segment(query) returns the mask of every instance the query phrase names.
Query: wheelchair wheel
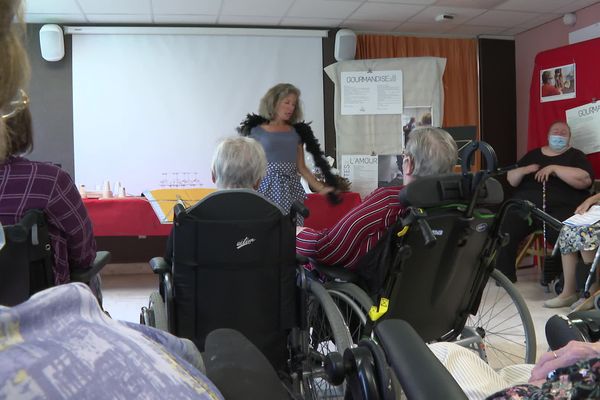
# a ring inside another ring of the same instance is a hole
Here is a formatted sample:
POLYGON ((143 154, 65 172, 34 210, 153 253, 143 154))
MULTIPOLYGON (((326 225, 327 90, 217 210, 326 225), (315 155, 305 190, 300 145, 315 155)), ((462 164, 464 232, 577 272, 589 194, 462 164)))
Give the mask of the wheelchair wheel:
POLYGON ((149 312, 153 314, 154 320, 154 327, 161 330, 168 332, 168 325, 165 305, 162 297, 159 292, 154 292, 150 294, 149 303, 149 312))
POLYGON ((529 311, 523 298, 514 285, 507 277, 495 268, 491 273, 485 288, 477 314, 468 318, 466 325, 474 329, 484 342, 488 362, 492 368, 497 369, 510 365, 526 363, 535 363, 536 351, 536 342, 534 325, 529 311))
POLYGON ((361 289, 354 284, 350 283, 328 282, 325 286, 329 294, 339 310, 350 332, 352 338, 352 342, 356 344, 364 337, 363 330, 368 318, 368 313, 373 303, 372 299, 361 289))
POLYGON ((599 311, 600 311, 600 295, 596 295, 594 298, 594 308, 599 311))
POLYGON ((331 352, 337 352, 341 354, 352 345, 350 334, 338 309, 323 286, 317 282, 311 281, 309 285, 310 294, 308 299, 307 320, 308 327, 307 338, 308 357, 303 372, 303 386, 302 390, 305 398, 312 399, 344 399, 345 385, 333 386, 325 379, 326 375, 324 369, 324 357, 331 352))

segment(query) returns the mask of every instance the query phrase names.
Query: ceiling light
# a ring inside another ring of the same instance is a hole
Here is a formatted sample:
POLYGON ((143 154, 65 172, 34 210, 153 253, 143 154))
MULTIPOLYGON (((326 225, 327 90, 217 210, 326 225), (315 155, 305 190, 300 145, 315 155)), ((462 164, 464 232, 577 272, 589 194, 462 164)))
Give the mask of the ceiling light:
POLYGON ((440 14, 435 17, 435 21, 440 22, 449 21, 454 19, 454 15, 452 14, 440 14))

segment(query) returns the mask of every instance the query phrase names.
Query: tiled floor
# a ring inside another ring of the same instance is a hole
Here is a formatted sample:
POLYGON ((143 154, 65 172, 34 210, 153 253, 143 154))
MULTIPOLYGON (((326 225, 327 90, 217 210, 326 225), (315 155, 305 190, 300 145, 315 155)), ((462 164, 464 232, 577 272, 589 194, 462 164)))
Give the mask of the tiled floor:
MULTIPOLYGON (((113 318, 128 321, 139 322, 140 308, 148 303, 149 294, 158 288, 158 281, 156 276, 150 272, 142 273, 117 275, 111 274, 103 276, 103 283, 104 305, 113 318)), ((519 269, 517 287, 527 301, 536 329, 537 343, 537 357, 548 349, 544 330, 545 324, 549 317, 557 313, 567 313, 569 308, 557 309, 547 309, 542 306, 544 300, 553 297, 553 294, 545 292, 543 287, 539 284, 538 271, 534 268, 519 269)), ((140 265, 135 271, 144 271, 148 266, 140 265)))

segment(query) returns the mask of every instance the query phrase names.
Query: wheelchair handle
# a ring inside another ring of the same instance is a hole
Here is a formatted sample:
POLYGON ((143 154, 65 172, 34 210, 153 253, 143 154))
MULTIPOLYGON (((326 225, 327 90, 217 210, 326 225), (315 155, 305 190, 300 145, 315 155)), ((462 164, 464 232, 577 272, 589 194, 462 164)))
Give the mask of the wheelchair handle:
POLYGON ((432 231, 430 226, 426 220, 421 218, 417 218, 417 223, 422 234, 425 242, 425 247, 430 247, 434 245, 436 241, 437 240, 432 231))
POLYGON ((534 206, 531 210, 531 213, 537 218, 541 220, 557 231, 561 230, 563 226, 563 223, 545 212, 534 206))
POLYGON ((27 241, 29 234, 29 232, 34 225, 36 225, 43 215, 43 212, 38 210, 33 210, 24 215, 22 219, 17 224, 13 225, 13 228, 10 233, 9 236, 12 241, 20 243, 27 241))

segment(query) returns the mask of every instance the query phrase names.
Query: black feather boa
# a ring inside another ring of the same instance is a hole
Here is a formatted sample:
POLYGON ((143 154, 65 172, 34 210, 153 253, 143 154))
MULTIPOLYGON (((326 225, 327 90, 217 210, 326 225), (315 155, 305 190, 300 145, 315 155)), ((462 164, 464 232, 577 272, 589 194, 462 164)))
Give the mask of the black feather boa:
MULTIPOLYGON (((300 137, 303 144, 305 144, 308 151, 313 157, 315 164, 322 172, 327 185, 339 190, 339 184, 337 178, 334 176, 317 139, 314 135, 309 123, 299 122, 292 125, 300 137)), ((249 136, 252 128, 270 122, 265 118, 256 114, 248 114, 245 120, 241 122, 237 132, 244 136, 249 136)), ((330 193, 329 200, 335 204, 340 202, 339 197, 334 193, 330 193)))

